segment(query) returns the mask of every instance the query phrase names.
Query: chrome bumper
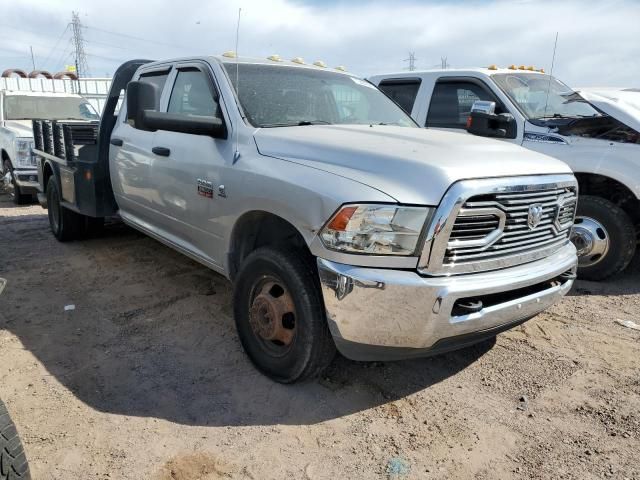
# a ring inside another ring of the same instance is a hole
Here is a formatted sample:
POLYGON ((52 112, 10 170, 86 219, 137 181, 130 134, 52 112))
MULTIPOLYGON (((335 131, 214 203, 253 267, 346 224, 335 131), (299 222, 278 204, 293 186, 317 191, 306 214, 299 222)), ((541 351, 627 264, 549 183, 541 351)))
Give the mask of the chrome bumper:
POLYGON ((543 260, 491 272, 445 277, 424 277, 409 271, 356 267, 319 259, 317 261, 329 326, 337 346, 343 355, 354 360, 378 360, 434 354, 471 343, 473 339, 481 340, 483 331, 490 336, 534 316, 558 301, 571 289, 574 276, 566 275, 560 280, 551 282, 563 274, 575 272, 577 259, 575 247, 568 243, 559 250, 543 260), (456 301, 468 298, 487 298, 482 310, 467 314, 452 313, 456 301), (506 294, 498 297, 492 294, 506 294))
POLYGON ((16 184, 22 188, 20 189, 37 189, 39 185, 38 178, 38 173, 36 169, 22 170, 18 169, 14 169, 13 174, 16 184))

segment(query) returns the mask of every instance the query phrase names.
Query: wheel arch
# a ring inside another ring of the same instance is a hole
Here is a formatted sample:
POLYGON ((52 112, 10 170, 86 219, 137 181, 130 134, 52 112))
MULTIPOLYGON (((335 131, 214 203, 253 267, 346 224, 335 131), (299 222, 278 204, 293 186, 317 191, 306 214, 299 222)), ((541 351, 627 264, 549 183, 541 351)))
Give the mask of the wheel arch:
POLYGON ((578 182, 581 195, 590 195, 604 198, 619 206, 632 220, 635 225, 640 224, 640 200, 634 193, 632 189, 619 180, 605 175, 588 172, 574 172, 578 182))
POLYGON ((252 210, 244 213, 237 219, 232 229, 227 248, 227 270, 230 280, 234 280, 245 258, 253 251, 260 247, 270 245, 278 245, 286 248, 297 249, 311 256, 311 253, 303 235, 293 223, 280 215, 264 210, 252 210))
POLYGON ((46 191, 49 179, 53 175, 55 179, 55 175, 56 177, 55 171, 50 161, 45 161, 45 162, 42 169, 43 175, 43 188, 46 193, 46 191))

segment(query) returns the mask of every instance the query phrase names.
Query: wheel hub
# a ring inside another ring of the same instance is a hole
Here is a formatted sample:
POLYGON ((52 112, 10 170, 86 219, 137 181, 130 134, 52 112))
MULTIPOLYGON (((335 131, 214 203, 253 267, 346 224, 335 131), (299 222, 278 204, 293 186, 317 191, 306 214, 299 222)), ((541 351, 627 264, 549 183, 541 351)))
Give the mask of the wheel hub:
POLYGON ((250 324, 255 333, 264 340, 272 342, 279 345, 289 346, 294 338, 295 328, 295 309, 292 297, 284 287, 277 282, 269 281, 263 285, 258 294, 253 300, 250 310, 250 324))
POLYGON ((604 258, 609 249, 609 236, 607 231, 601 223, 594 219, 589 217, 576 217, 576 222, 572 229, 571 240, 576 247, 579 259, 578 263, 580 267, 592 266, 596 264, 604 258))

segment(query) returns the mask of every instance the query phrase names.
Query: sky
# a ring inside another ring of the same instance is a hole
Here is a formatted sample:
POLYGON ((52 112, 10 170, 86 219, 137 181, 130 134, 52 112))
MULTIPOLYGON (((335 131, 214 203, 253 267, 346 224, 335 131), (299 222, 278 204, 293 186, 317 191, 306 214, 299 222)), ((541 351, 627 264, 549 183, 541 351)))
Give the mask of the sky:
POLYGON ((239 51, 242 56, 265 57, 274 53, 288 59, 299 56, 310 62, 320 59, 330 66, 345 65, 349 71, 362 76, 408 69, 409 52, 415 52, 415 69, 439 68, 444 56, 450 68, 496 65, 532 65, 550 72, 556 32, 558 39, 553 75, 572 86, 640 87, 640 0, 555 0, 483 1, 471 0, 441 1, 389 0, 383 1, 221 0, 0 0, 0 68, 33 69, 29 47, 33 48, 36 68, 56 72, 75 62, 70 23, 72 11, 79 12, 90 75, 96 77, 110 76, 121 62, 134 58, 162 59, 193 55, 216 54, 235 49, 236 23, 241 8, 239 51))

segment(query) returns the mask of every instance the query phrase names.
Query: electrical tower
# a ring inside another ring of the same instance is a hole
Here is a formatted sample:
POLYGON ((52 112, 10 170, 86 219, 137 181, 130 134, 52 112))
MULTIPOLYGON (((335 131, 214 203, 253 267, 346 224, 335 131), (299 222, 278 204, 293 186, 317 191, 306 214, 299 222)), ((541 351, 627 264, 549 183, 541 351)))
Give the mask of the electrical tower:
POLYGON ((442 69, 446 69, 450 66, 447 61, 447 57, 441 57, 441 67, 442 69))
POLYGON ((89 69, 86 56, 84 49, 84 41, 82 33, 82 26, 78 12, 72 12, 72 20, 71 24, 73 29, 73 38, 75 53, 75 60, 76 74, 78 78, 85 77, 89 75, 89 69))
POLYGON ((402 61, 407 62, 409 62, 408 70, 410 71, 414 71, 415 69, 415 61, 417 60, 415 57, 415 52, 409 52, 409 58, 408 58, 402 61))

